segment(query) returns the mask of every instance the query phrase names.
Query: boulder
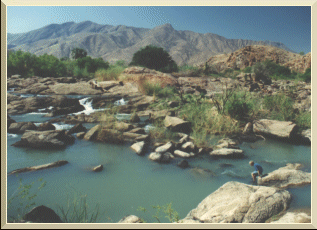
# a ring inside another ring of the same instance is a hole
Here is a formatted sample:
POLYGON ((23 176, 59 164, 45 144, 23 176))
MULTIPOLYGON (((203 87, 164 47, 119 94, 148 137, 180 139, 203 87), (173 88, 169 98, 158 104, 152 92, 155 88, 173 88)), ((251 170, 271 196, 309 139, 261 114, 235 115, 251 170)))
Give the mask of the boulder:
POLYGON ((88 130, 81 124, 83 123, 78 123, 80 124, 77 124, 67 131, 66 134, 70 134, 69 135, 74 133, 85 132, 88 130))
POLYGON ((60 95, 92 95, 101 94, 103 91, 99 89, 93 89, 88 82, 79 82, 77 83, 70 84, 68 83, 58 83, 53 85, 49 85, 49 89, 55 94, 60 95))
POLYGON ((205 223, 263 223, 271 217, 287 209, 291 201, 291 195, 288 191, 264 186, 254 186, 232 181, 226 183, 214 192, 208 196, 194 209, 190 211, 186 217, 179 222, 186 223, 193 222, 193 220, 205 223))
POLYGON ((172 151, 173 147, 173 143, 171 142, 169 142, 155 149, 155 152, 160 153, 164 153, 170 151, 172 151))
POLYGON ((216 176, 216 175, 212 170, 199 167, 195 167, 191 169, 191 173, 192 172, 198 175, 203 176, 216 176))
POLYGON ((80 132, 76 134, 76 137, 79 139, 83 139, 86 133, 87 132, 80 132))
POLYGON ((184 169, 185 168, 189 167, 189 165, 188 161, 184 160, 182 160, 176 165, 179 167, 184 169))
POLYGON ((179 141, 179 143, 183 144, 189 140, 189 135, 187 135, 185 134, 179 141))
POLYGON ((43 131, 52 130, 56 130, 56 127, 52 124, 48 122, 40 124, 37 128, 38 131, 43 131))
POLYGON ((258 185, 274 187, 280 188, 284 189, 290 187, 306 185, 311 183, 311 173, 306 172, 299 170, 301 166, 301 164, 290 164, 290 163, 283 167, 278 169, 270 173, 266 176, 261 178, 258 178, 258 185))
POLYGON ((135 143, 131 146, 131 150, 132 149, 139 155, 143 155, 145 151, 145 149, 146 143, 143 141, 135 143))
POLYGON ((188 153, 180 150, 175 150, 174 153, 174 155, 178 157, 187 158, 194 157, 195 155, 195 154, 191 152, 192 153, 188 153))
POLYGON ((138 217, 134 215, 131 215, 127 216, 121 219, 118 223, 143 223, 141 219, 138 217))
POLYGON ((182 150, 186 152, 196 152, 197 149, 193 142, 188 142, 184 143, 181 147, 182 150))
POLYGON ((16 123, 15 119, 14 121, 10 116, 7 116, 7 128, 9 128, 12 123, 16 123))
POLYGON ((85 135, 83 139, 88 140, 93 140, 95 139, 97 135, 99 130, 101 127, 100 125, 97 125, 95 126, 88 131, 85 135))
POLYGON ((239 149, 238 145, 239 143, 238 141, 228 138, 224 138, 218 141, 218 145, 214 146, 215 151, 217 149, 228 148, 239 149))
POLYGON ((128 132, 128 131, 133 129, 134 127, 133 125, 123 122, 116 122, 115 125, 115 129, 121 132, 128 132))
POLYGON ((298 129, 298 127, 295 123, 287 121, 279 121, 275 120, 261 119, 262 120, 255 121, 253 125, 253 131, 260 134, 279 138, 293 138, 295 135, 298 129))
POLYGON ((27 131, 22 135, 21 140, 13 144, 13 146, 18 147, 40 148, 41 149, 57 149, 64 148, 68 145, 74 143, 75 139, 74 137, 70 135, 66 135, 64 130, 51 130, 47 131, 27 131))
POLYGON ((31 211, 24 215, 23 219, 26 221, 31 221, 35 223, 62 223, 62 221, 60 217, 56 214, 54 210, 43 205, 33 208, 31 211))
POLYGON ((135 123, 140 122, 140 117, 135 113, 133 113, 130 118, 130 122, 135 123))
POLYGON ((99 172, 103 170, 103 165, 97 165, 99 166, 95 166, 92 170, 92 171, 97 172, 99 172))
POLYGON ((308 130, 303 130, 300 135, 303 143, 305 143, 310 144, 311 142, 311 129, 306 129, 308 130))
POLYGON ((31 122, 19 122, 17 123, 13 123, 9 126, 8 131, 8 133, 21 134, 23 133, 27 130, 36 130, 39 128, 31 122))
POLYGON ((166 152, 162 154, 161 163, 168 163, 175 158, 171 153, 167 152, 166 152))
POLYGON ((234 158, 240 158, 244 157, 243 150, 239 149, 223 148, 222 149, 214 150, 211 152, 210 153, 211 156, 217 157, 234 158))
POLYGON ((187 121, 185 121, 177 117, 166 116, 164 120, 164 126, 168 128, 172 130, 170 131, 177 132, 190 133, 191 131, 191 123, 187 121))
POLYGON ((60 160, 62 161, 59 161, 42 165, 37 166, 33 166, 19 169, 17 169, 7 174, 10 175, 17 173, 21 173, 25 172, 36 171, 50 168, 63 166, 64 165, 68 163, 68 162, 64 160, 60 160))
POLYGON ((145 132, 144 128, 135 128, 129 131, 131 133, 142 134, 143 135, 147 133, 145 132))
POLYGON ((245 126, 243 132, 243 134, 249 134, 253 132, 253 124, 250 122, 248 122, 245 126))
POLYGON ((160 162, 162 157, 162 154, 161 153, 153 152, 149 154, 148 158, 153 161, 158 162, 160 162))
POLYGON ((309 214, 304 213, 286 212, 286 214, 284 215, 279 219, 275 221, 271 221, 270 223, 274 224, 291 223, 311 223, 311 216, 307 215, 309 214))

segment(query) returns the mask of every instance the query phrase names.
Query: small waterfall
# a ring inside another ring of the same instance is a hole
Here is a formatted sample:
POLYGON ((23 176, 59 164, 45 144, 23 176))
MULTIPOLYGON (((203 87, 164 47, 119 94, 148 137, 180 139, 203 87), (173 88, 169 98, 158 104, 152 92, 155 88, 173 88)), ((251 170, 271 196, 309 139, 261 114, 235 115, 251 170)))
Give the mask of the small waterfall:
POLYGON ((58 130, 67 130, 73 127, 75 125, 67 124, 62 124, 54 123, 51 125, 54 125, 57 131, 58 130))
POLYGON ((114 105, 118 105, 117 106, 121 105, 125 105, 129 102, 127 101, 125 101, 123 97, 122 99, 119 100, 114 102, 114 105))
POLYGON ((90 115, 92 113, 97 111, 101 111, 106 110, 106 108, 100 109, 93 109, 92 102, 91 98, 89 97, 81 99, 80 98, 79 102, 85 109, 82 111, 75 113, 72 114, 77 115, 84 113, 86 115, 90 115))

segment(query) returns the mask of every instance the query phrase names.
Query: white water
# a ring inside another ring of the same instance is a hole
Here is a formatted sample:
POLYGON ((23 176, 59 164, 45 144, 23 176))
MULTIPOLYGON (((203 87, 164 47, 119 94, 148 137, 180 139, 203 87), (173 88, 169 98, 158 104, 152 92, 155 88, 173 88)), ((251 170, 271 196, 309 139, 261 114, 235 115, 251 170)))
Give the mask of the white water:
POLYGON ((145 132, 147 133, 151 130, 155 128, 153 125, 149 124, 150 125, 146 125, 144 128, 145 132))
POLYGON ((86 115, 90 115, 90 114, 95 112, 98 111, 102 111, 106 110, 106 108, 100 109, 94 109, 92 105, 92 100, 88 100, 92 98, 88 97, 86 98, 80 99, 79 102, 85 109, 82 111, 75 113, 72 114, 77 115, 84 113, 86 115))
POLYGON ((8 132, 7 137, 14 138, 18 137, 18 135, 17 134, 13 134, 9 133, 8 132))
POLYGON ((127 101, 125 101, 123 97, 122 99, 119 100, 114 102, 114 105, 118 105, 116 106, 121 105, 125 105, 129 102, 127 101))
POLYGON ((54 125, 57 131, 58 130, 67 130, 73 127, 75 125, 67 124, 62 124, 54 123, 51 125, 54 125))
POLYGON ((55 107, 51 106, 47 108, 38 109, 38 111, 51 110, 55 107))

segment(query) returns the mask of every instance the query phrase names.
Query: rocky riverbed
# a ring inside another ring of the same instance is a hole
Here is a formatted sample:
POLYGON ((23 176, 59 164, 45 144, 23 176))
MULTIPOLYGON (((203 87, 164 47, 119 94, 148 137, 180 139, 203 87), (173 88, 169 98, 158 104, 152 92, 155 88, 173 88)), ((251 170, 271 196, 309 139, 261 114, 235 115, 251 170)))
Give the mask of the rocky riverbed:
MULTIPOLYGON (((128 146, 143 163, 144 160, 159 167, 168 167, 178 166, 179 170, 188 168, 195 176, 211 178, 218 176, 217 170, 207 168, 196 165, 194 161, 204 159, 204 163, 210 161, 220 161, 232 168, 227 162, 247 161, 251 157, 248 151, 242 148, 243 144, 250 146, 273 138, 283 142, 292 143, 295 139, 297 145, 310 145, 311 138, 310 129, 300 130, 295 123, 265 119, 261 119, 248 122, 240 134, 224 138, 219 138, 217 143, 206 145, 195 144, 195 138, 191 136, 192 124, 178 116, 177 108, 178 104, 174 102, 169 104, 169 109, 164 110, 151 107, 157 98, 150 96, 146 96, 139 90, 138 80, 146 78, 154 82, 164 81, 167 86, 175 86, 180 92, 198 95, 203 92, 208 97, 212 99, 212 95, 223 92, 223 86, 230 88, 238 85, 247 91, 261 95, 273 95, 279 92, 293 95, 296 109, 311 111, 311 85, 303 82, 296 83, 289 81, 273 81, 269 84, 255 79, 250 76, 242 75, 235 79, 222 78, 212 79, 175 76, 137 67, 132 67, 125 70, 123 74, 127 80, 123 82, 118 81, 100 82, 71 78, 43 78, 35 77, 24 79, 16 75, 8 78, 8 88, 15 88, 12 92, 8 93, 7 102, 7 127, 8 133, 16 135, 21 140, 16 140, 11 147, 38 151, 42 149, 52 151, 66 151, 78 143, 90 142, 92 146, 104 143, 128 146), (158 120, 162 120, 163 128, 177 134, 172 139, 165 141, 159 140, 149 133, 149 128, 158 120), (16 121, 15 117, 32 113, 42 113, 48 120, 39 124, 37 120, 29 121, 16 121), (115 108, 117 115, 127 114, 127 119, 113 120, 113 116, 105 115, 107 110, 115 108), (71 124, 68 129, 57 130, 56 124, 71 124), (89 129, 84 126, 89 123, 93 123, 89 129)), ((299 170, 299 162, 285 161, 284 167, 276 168, 265 177, 258 181, 258 185, 251 185, 234 181, 229 181, 221 186, 204 200, 184 218, 179 222, 186 223, 262 223, 280 213, 287 211, 291 203, 291 193, 285 189, 292 187, 309 185, 311 181, 311 173, 299 170)), ((36 171, 44 169, 50 170, 64 164, 56 163, 61 161, 55 161, 48 164, 30 164, 26 167, 11 169, 10 174, 36 171)), ((90 171, 105 173, 108 167, 104 162, 96 162, 90 166, 90 171)), ((135 216, 127 216, 119 222, 126 223, 137 223, 141 220, 135 216)), ((289 218, 296 222, 299 217, 289 218)))

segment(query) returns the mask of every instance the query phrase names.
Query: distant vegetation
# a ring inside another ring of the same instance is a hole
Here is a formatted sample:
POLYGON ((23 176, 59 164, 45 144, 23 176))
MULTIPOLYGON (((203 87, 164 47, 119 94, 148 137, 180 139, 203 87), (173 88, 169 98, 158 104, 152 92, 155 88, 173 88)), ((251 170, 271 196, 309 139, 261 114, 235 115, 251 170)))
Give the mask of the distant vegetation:
POLYGON ((178 70, 177 64, 175 62, 168 53, 162 48, 150 45, 142 48, 133 55, 132 61, 129 65, 133 65, 145 67, 156 70, 162 72, 169 73, 173 72, 177 72, 178 70))
POLYGON ((92 77, 96 71, 101 69, 105 70, 110 67, 109 63, 104 61, 102 58, 92 58, 88 56, 86 51, 77 48, 72 51, 73 60, 66 57, 59 59, 52 55, 45 54, 40 56, 37 56, 28 52, 18 51, 14 52, 12 51, 8 51, 7 67, 8 71, 8 77, 14 74, 18 74, 24 77, 38 76, 41 77, 62 77, 66 76, 87 77, 92 77))

